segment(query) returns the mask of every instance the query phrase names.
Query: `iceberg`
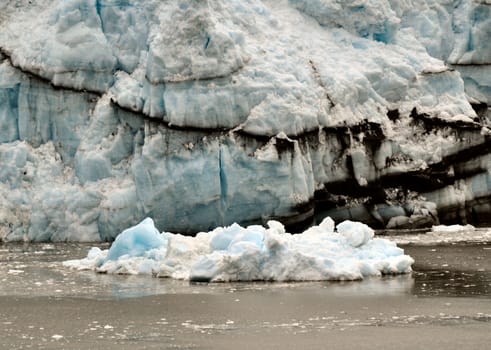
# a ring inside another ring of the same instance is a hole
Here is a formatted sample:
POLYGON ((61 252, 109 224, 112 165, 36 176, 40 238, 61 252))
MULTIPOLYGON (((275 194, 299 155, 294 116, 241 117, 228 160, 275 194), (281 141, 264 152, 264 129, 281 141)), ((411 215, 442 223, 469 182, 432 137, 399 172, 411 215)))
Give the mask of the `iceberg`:
POLYGON ((0 233, 1 241, 113 241, 119 232, 151 216, 160 231, 194 234, 232 225, 264 225, 271 220, 282 221, 290 232, 331 217, 338 223, 345 220, 361 221, 375 228, 428 227, 440 224, 488 224, 491 210, 491 47, 490 1, 404 0, 339 1, 335 0, 199 0, 143 1, 97 0, 35 1, 19 0, 0 3, 0 233))
POLYGON ((374 237, 373 230, 366 225, 359 222, 346 221, 337 225, 337 230, 334 230, 334 221, 327 216, 318 226, 314 226, 300 234, 293 235, 286 232, 284 226, 276 221, 269 221, 266 228, 259 225, 244 227, 236 224, 226 227, 220 227, 208 232, 201 232, 195 238, 166 232, 159 234, 151 218, 147 218, 137 225, 122 232, 107 251, 92 247, 85 259, 64 261, 64 266, 82 270, 90 269, 98 272, 124 274, 143 274, 202 282, 259 281, 303 281, 336 280, 357 280, 372 276, 380 276, 384 274, 398 274, 411 272, 412 258, 404 254, 403 250, 388 240, 374 237))

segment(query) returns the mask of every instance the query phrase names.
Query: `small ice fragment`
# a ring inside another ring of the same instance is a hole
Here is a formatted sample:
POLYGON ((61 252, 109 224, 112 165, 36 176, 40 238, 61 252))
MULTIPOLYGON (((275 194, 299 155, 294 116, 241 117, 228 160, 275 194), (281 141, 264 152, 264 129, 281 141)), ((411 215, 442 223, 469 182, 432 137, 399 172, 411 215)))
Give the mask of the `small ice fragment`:
POLYGON ((53 339, 58 340, 62 339, 64 336, 62 335, 56 334, 52 336, 53 339))

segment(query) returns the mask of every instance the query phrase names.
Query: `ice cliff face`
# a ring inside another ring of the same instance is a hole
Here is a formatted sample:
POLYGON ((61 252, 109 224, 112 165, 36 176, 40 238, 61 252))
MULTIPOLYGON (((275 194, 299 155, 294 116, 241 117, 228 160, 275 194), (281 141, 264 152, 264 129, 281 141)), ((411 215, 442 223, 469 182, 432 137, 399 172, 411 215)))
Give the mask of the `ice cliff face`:
POLYGON ((149 215, 160 230, 189 233, 238 222, 245 224, 276 218, 293 225, 328 215, 338 220, 350 218, 387 228, 430 225, 439 221, 485 223, 491 211, 491 56, 491 0, 348 0, 291 0, 287 1, 227 0, 124 1, 118 0, 6 0, 0 6, 0 240, 107 240, 149 215))

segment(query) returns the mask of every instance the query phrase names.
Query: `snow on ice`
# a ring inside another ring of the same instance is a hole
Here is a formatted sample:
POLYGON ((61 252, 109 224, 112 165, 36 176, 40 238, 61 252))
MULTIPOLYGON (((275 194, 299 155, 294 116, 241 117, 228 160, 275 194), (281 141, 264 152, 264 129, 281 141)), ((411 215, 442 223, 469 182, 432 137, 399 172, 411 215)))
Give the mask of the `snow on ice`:
POLYGON ((117 237, 109 250, 102 250, 94 246, 85 259, 64 262, 65 266, 78 269, 92 269, 99 272, 126 274, 144 274, 203 282, 252 281, 258 280, 273 281, 350 280, 357 280, 366 277, 410 272, 413 259, 405 254, 403 250, 388 240, 374 237, 374 231, 365 224, 349 221, 341 222, 335 229, 334 222, 328 216, 320 225, 312 227, 300 234, 291 234, 286 232, 282 224, 276 221, 269 221, 267 228, 257 225, 245 227, 236 224, 226 227, 220 227, 208 232, 202 232, 193 237, 165 232, 161 233, 155 228, 152 219, 147 218, 139 224, 124 231, 117 237))

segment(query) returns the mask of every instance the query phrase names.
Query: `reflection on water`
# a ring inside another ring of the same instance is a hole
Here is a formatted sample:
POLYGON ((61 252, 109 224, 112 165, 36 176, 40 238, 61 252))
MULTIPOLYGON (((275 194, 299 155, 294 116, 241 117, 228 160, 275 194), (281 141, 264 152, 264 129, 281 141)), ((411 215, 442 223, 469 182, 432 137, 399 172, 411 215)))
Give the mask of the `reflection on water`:
POLYGON ((491 297, 491 274, 488 272, 474 272, 452 271, 447 270, 443 271, 438 270, 434 271, 414 272, 415 283, 410 293, 423 296, 457 296, 491 297))
POLYGON ((425 296, 453 296, 458 297, 462 296, 471 297, 491 297, 491 244, 465 244, 439 245, 423 247, 405 247, 405 252, 413 257, 415 260, 413 276, 414 283, 411 293, 416 295, 425 296))
POLYGON ((195 284, 184 281, 154 278, 147 276, 108 275, 95 273, 91 271, 75 271, 65 268, 60 264, 63 260, 85 257, 90 246, 82 244, 9 244, 0 246, 0 295, 35 296, 68 296, 99 299, 115 298, 119 299, 164 294, 211 294, 232 293, 247 290, 253 290, 270 292, 277 290, 308 291, 316 290, 327 295, 348 297, 365 296, 391 296, 409 294, 428 297, 441 296, 491 297, 491 244, 431 246, 407 246, 403 249, 416 260, 413 274, 375 278, 368 278, 362 281, 348 282, 271 283, 195 284))

